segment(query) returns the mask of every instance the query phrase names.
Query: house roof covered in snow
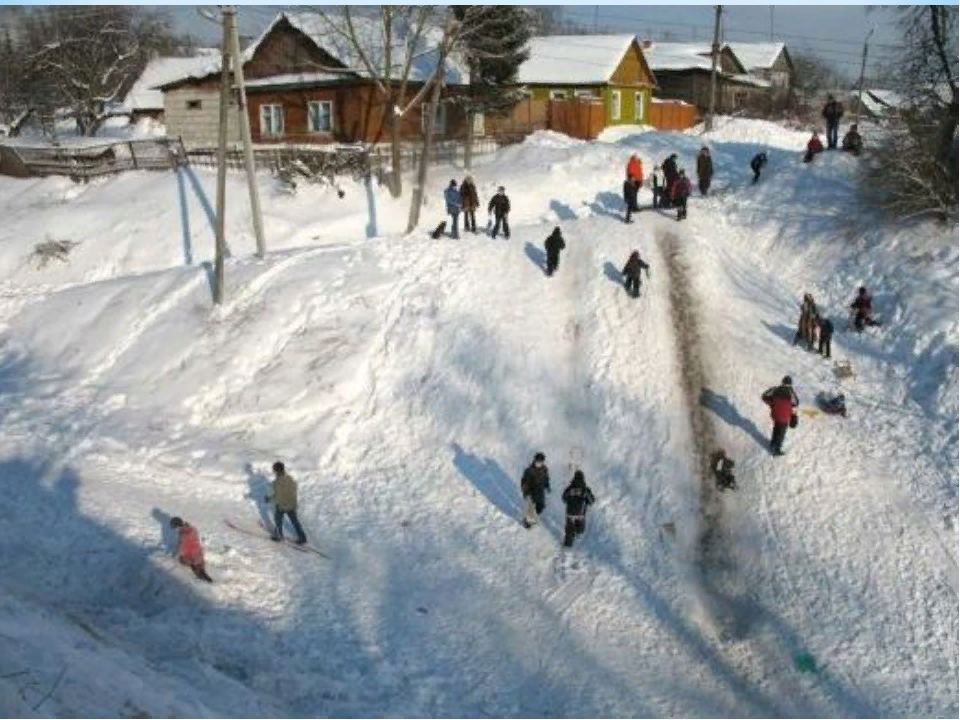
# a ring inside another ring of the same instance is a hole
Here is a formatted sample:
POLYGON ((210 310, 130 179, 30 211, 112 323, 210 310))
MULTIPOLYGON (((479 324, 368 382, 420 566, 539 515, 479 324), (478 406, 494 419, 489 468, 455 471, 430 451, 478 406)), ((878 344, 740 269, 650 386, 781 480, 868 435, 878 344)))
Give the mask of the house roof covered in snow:
POLYGON ((634 35, 623 34, 619 35, 555 36, 533 37, 528 43, 529 57, 520 67, 518 73, 518 82, 522 84, 564 85, 601 84, 608 82, 635 39, 634 35))
POLYGON ((777 59, 786 48, 785 43, 761 43, 734 42, 725 44, 737 57, 747 71, 758 70, 768 70, 772 68, 777 59))
POLYGON ((352 77, 354 73, 308 72, 290 73, 250 79, 245 81, 245 87, 274 87, 334 83, 352 77))
MULTIPOLYGON (((710 71, 712 67, 711 48, 709 44, 701 43, 677 43, 645 42, 643 48, 644 54, 650 67, 653 72, 664 71, 704 70, 710 71)), ((739 59, 733 54, 734 61, 739 65, 742 72, 746 72, 739 59)))
POLYGON ((163 110, 163 97, 159 86, 179 79, 193 72, 201 71, 210 65, 212 59, 216 59, 219 64, 219 50, 204 48, 198 50, 196 56, 184 57, 158 57, 149 61, 140 76, 125 97, 121 107, 124 111, 143 110, 163 110))

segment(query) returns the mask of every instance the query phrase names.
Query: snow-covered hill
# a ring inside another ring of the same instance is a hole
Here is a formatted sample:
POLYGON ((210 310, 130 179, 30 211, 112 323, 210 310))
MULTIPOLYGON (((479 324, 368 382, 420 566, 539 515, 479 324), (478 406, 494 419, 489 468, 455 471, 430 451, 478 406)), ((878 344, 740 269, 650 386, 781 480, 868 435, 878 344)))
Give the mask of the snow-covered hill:
MULTIPOLYGON (((624 226, 619 192, 627 155, 637 151, 647 169, 673 151, 691 173, 702 135, 645 131, 587 143, 544 132, 484 160, 474 173, 483 202, 503 183, 513 203, 511 240, 482 235, 433 241, 424 232, 405 237, 406 204, 360 185, 282 195, 265 175, 261 183, 269 254, 256 260, 243 176, 229 177, 227 301, 212 309, 209 282, 215 173, 198 169, 175 175, 135 173, 78 186, 65 179, 0 180, 0 478, 0 541, 6 549, 0 634, 0 698, 9 714, 200 715, 816 716, 941 715, 957 713, 958 260, 955 228, 887 228, 859 214, 852 199, 855 159, 831 152, 804 166, 798 159, 808 136, 759 122, 727 120, 706 138, 717 170, 713 197, 692 199, 687 222, 648 209, 624 226), (224 517, 255 529, 274 459, 282 459, 300 483, 301 520, 328 561, 225 528, 224 517), (804 412, 780 459, 765 450, 770 421, 758 394, 790 373, 806 410, 819 390, 845 392, 851 417, 844 419, 804 412), (708 435, 737 461, 739 491, 723 495, 710 563, 701 556, 701 482, 694 453, 708 435), (834 358, 850 360, 857 378, 838 382, 826 361, 791 344, 804 291, 835 319, 834 358), (168 518, 175 513, 200 528, 214 585, 199 587, 169 558, 168 518), (538 449, 546 453, 553 486, 542 528, 520 527, 519 475, 538 449), (563 511, 558 495, 577 465, 598 497, 577 547, 562 551, 563 511), (846 307, 860 283, 869 286, 885 326, 860 335, 846 332, 846 307), (619 287, 619 270, 634 247, 652 266, 638 301, 619 287), (542 241, 559 224, 568 243, 555 278, 543 277, 542 241), (38 268, 33 247, 46 238, 76 241, 67 260, 38 268), (750 185, 749 158, 761 148, 771 157, 760 184, 750 185), (699 399, 684 391, 692 358, 702 374, 699 399), (816 657, 820 671, 803 675, 794 662, 804 652, 816 657), (93 694, 91 675, 117 681, 93 694)), ((463 170, 435 171, 423 226, 442 220, 441 188, 463 170)))

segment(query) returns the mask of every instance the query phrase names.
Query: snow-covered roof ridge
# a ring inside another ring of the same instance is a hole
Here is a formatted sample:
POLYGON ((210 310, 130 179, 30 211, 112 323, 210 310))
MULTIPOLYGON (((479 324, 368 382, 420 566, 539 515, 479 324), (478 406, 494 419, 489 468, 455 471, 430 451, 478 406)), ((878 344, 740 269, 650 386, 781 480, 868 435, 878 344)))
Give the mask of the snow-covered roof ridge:
POLYGON ((760 69, 767 70, 771 69, 777 59, 786 47, 785 43, 762 43, 740 42, 729 42, 725 45, 733 52, 747 71, 760 69))
POLYGON ((632 43, 636 40, 636 36, 631 34, 597 35, 545 36, 531 38, 528 45, 529 59, 520 66, 517 80, 522 84, 598 84, 608 82, 632 43))
POLYGON ((649 66, 653 72, 663 71, 697 69, 710 70, 712 65, 710 44, 696 43, 649 42, 642 48, 649 66))
POLYGON ((219 50, 200 47, 195 55, 186 57, 158 57, 149 61, 140 76, 126 96, 121 106, 123 110, 163 110, 163 98, 158 86, 180 79, 193 73, 203 71, 215 59, 219 62, 219 50))

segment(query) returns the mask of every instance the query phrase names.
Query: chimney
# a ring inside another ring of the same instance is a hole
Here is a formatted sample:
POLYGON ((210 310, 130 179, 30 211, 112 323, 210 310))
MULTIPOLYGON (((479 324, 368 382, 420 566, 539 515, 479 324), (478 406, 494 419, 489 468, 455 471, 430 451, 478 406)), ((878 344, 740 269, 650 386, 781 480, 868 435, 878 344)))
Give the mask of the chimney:
POLYGON ((648 39, 644 39, 641 44, 643 49, 648 49, 653 45, 652 40, 648 39))

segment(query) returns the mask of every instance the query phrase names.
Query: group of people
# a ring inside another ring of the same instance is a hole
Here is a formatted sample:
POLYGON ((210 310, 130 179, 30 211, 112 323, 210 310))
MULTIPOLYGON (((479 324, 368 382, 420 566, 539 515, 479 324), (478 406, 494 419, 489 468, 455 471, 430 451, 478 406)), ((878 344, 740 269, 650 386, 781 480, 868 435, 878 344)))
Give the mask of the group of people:
MULTIPOLYGON (((451 238, 459 238, 459 216, 462 211, 464 215, 464 230, 477 234, 476 212, 480 205, 478 191, 471 176, 466 176, 459 186, 453 178, 444 192, 444 199, 447 213, 451 219, 451 238)), ((493 215, 494 223, 491 237, 496 238, 501 229, 506 238, 510 239, 510 231, 508 219, 510 208, 510 201, 505 192, 505 188, 501 185, 488 204, 488 215, 493 215)), ((434 232, 434 237, 439 238, 445 226, 445 221, 434 232)))
MULTIPOLYGON (((537 452, 531 464, 525 469, 520 482, 522 495, 525 500, 525 508, 523 526, 528 529, 537 524, 546 504, 546 494, 551 491, 549 473, 543 452, 537 452)), ((586 485, 584 473, 578 469, 574 473, 572 480, 563 492, 561 497, 566 509, 564 547, 571 547, 576 536, 584 533, 587 508, 596 501, 591 489, 586 485)))
MULTIPOLYGON (((287 473, 283 463, 277 460, 272 467, 275 476, 272 482, 271 493, 264 497, 264 501, 274 505, 274 521, 271 540, 278 542, 283 541, 283 522, 285 517, 289 519, 297 536, 293 543, 300 545, 306 544, 307 539, 297 514, 298 501, 297 482, 287 473)), ((206 571, 203 549, 197 529, 179 517, 172 517, 168 524, 176 534, 176 545, 174 551, 179 562, 191 569, 197 578, 206 582, 214 582, 206 571)))
MULTIPOLYGON (((827 150, 837 150, 840 120, 844 113, 843 105, 830 94, 822 112, 826 124, 827 150)), ((856 123, 850 126, 842 141, 841 147, 843 151, 858 155, 863 151, 863 141, 856 123)), ((812 162, 815 157, 825 149, 819 137, 819 133, 815 131, 808 142, 804 159, 805 163, 812 162)))

